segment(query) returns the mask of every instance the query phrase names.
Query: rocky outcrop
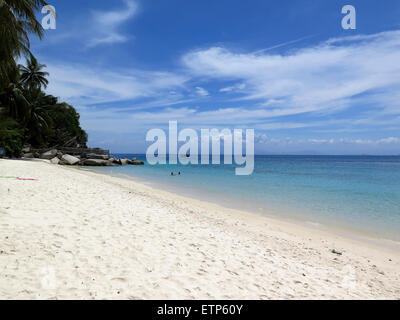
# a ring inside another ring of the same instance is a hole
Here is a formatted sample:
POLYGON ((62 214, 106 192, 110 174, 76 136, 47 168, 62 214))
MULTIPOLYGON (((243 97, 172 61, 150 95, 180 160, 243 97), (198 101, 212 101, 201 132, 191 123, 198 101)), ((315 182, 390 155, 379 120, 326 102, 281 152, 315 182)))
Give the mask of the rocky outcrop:
POLYGON ((109 150, 106 150, 98 148, 59 148, 59 152, 60 151, 65 154, 69 154, 73 156, 80 156, 81 158, 90 159, 106 159, 110 158, 110 154, 109 150))
POLYGON ((140 161, 135 158, 131 159, 133 160, 125 159, 120 159, 120 161, 122 165, 144 165, 144 162, 142 161, 140 161))
POLYGON ((23 157, 28 158, 37 158, 49 160, 53 164, 77 166, 107 166, 130 165, 144 165, 144 161, 140 161, 135 158, 129 159, 125 158, 119 159, 115 157, 110 157, 109 151, 97 148, 69 148, 37 149, 33 149, 28 145, 23 147, 23 157))

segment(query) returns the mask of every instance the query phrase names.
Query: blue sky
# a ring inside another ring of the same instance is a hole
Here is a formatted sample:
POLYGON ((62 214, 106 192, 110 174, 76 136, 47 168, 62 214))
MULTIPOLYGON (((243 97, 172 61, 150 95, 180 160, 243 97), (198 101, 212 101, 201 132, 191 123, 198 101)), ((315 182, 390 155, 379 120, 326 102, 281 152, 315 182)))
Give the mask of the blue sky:
POLYGON ((89 134, 89 145, 108 148, 115 152, 143 153, 148 145, 145 141, 146 132, 152 128, 167 128, 169 120, 177 120, 180 128, 254 128, 256 135, 256 152, 260 154, 280 153, 363 154, 400 154, 400 2, 396 0, 331 0, 264 0, 256 1, 220 0, 216 1, 194 0, 159 0, 71 1, 51 0, 57 12, 57 30, 47 30, 44 40, 32 40, 32 52, 47 66, 51 75, 48 91, 75 106, 81 114, 81 123, 89 134), (342 30, 342 6, 352 4, 357 11, 357 30, 342 30))

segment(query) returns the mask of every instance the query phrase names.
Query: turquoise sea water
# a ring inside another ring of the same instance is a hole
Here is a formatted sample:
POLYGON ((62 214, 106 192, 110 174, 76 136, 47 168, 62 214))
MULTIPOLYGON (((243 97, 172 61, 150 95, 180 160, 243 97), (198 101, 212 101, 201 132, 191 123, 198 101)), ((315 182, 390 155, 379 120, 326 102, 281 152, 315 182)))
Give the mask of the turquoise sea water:
MULTIPOLYGON (((261 214, 276 215, 281 217, 322 224, 344 229, 354 230, 373 236, 400 241, 400 156, 395 156, 256 156, 254 173, 250 176, 235 176, 235 165, 175 165, 104 167, 94 169, 103 173, 132 177, 156 187, 192 197, 219 203, 225 206, 253 211, 261 214), (180 176, 169 176, 172 171, 176 173, 181 172, 180 176)), ((122 157, 136 157, 141 160, 146 160, 144 155, 116 155, 122 157)))

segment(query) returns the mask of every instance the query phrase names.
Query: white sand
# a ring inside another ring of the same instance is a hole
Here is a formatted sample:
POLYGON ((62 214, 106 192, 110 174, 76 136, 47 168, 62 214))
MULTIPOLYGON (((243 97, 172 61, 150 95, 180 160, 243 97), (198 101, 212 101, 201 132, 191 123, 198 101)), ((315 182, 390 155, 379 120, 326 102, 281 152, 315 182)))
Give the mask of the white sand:
POLYGON ((5 175, 39 179, 39 181, 20 181, 0 178, 0 299, 7 299, 187 299, 319 299, 400 298, 400 251, 368 242, 343 238, 337 235, 277 220, 237 211, 155 190, 134 182, 66 167, 54 166, 42 161, 20 161, 0 160, 0 177, 5 175), (332 248, 343 251, 343 256, 338 256, 330 252, 332 248))

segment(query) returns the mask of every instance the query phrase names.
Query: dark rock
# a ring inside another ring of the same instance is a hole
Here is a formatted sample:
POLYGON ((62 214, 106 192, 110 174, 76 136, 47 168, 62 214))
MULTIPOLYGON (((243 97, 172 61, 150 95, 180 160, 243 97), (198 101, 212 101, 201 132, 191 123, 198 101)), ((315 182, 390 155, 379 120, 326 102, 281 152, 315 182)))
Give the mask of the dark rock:
POLYGON ((51 150, 50 150, 41 154, 40 157, 41 159, 45 159, 49 160, 52 159, 57 156, 57 152, 59 152, 55 149, 51 150))
POLYGON ((96 159, 85 159, 83 162, 84 165, 87 166, 105 166, 109 165, 109 161, 108 160, 96 159))
POLYGON ((132 163, 130 164, 135 165, 144 165, 144 162, 143 161, 135 160, 130 162, 132 163))
POLYGON ((120 159, 121 166, 122 165, 126 165, 130 164, 130 160, 128 159, 120 159))
POLYGON ((119 159, 114 159, 113 163, 117 165, 122 165, 121 160, 119 159))

